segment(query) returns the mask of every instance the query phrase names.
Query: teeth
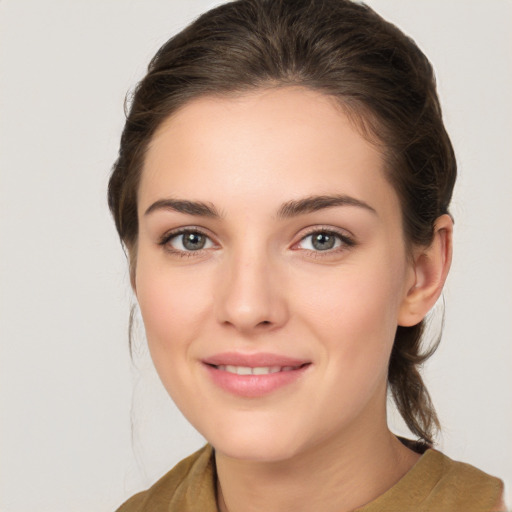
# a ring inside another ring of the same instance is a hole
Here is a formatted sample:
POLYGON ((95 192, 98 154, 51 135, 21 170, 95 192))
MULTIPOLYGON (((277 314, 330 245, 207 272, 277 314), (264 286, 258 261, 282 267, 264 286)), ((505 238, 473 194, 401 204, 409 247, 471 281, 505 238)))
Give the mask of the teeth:
POLYGON ((275 373, 282 371, 291 371, 297 368, 296 367, 290 366, 282 367, 278 366, 264 367, 251 367, 228 365, 219 365, 216 367, 220 370, 239 375, 265 375, 275 373))
POLYGON ((277 367, 256 367, 252 368, 252 374, 257 375, 263 375, 272 373, 276 373, 282 370, 280 369, 282 368, 275 366, 277 367))
POLYGON ((251 375, 253 370, 249 367, 235 366, 228 366, 227 368, 228 372, 233 373, 235 373, 239 375, 251 375))

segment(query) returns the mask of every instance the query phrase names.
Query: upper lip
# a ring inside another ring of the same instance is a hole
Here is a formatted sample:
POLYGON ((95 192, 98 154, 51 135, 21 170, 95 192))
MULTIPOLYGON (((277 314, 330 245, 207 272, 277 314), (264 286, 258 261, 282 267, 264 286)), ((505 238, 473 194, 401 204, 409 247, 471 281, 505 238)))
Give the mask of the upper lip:
POLYGON ((297 367, 311 362, 307 360, 271 353, 264 353, 244 354, 233 352, 226 352, 213 355, 202 360, 205 364, 217 366, 222 365, 242 366, 254 368, 255 367, 270 367, 274 366, 289 367, 297 367))

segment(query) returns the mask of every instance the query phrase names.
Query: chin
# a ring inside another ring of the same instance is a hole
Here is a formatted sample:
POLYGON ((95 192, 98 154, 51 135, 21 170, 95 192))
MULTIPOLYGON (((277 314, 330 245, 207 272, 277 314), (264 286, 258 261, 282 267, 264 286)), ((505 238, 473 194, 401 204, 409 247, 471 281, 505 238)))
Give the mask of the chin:
POLYGON ((225 428, 216 432, 207 432, 203 434, 217 452, 227 457, 240 460, 267 462, 277 462, 291 459, 303 450, 303 443, 299 441, 300 437, 299 433, 282 426, 273 428, 268 425, 258 425, 254 423, 243 426, 225 428))
POLYGON ((300 451, 295 447, 285 446, 281 443, 266 439, 253 439, 244 441, 238 440, 235 442, 232 441, 220 442, 213 445, 215 450, 225 456, 233 459, 257 462, 278 462, 288 460, 294 457, 300 451))

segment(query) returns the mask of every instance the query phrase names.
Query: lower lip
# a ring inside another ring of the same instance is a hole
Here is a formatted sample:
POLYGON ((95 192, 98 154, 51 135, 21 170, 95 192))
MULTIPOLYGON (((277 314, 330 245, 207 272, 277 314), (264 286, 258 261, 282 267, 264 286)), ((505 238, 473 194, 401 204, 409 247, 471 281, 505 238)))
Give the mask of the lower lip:
POLYGON ((240 375, 228 372, 224 370, 220 370, 213 366, 205 364, 204 365, 214 383, 222 389, 230 393, 241 397, 254 398, 265 396, 296 381, 306 372, 310 364, 305 365, 293 370, 279 372, 262 375, 240 375))

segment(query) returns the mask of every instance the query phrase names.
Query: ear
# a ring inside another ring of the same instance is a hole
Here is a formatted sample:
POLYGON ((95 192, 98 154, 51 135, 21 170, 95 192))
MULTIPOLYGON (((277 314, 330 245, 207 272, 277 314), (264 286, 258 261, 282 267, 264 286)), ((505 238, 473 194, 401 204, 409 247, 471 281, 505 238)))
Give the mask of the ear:
POLYGON ((442 291, 451 264, 452 250, 453 221, 447 213, 437 219, 434 228, 434 236, 432 242, 429 246, 416 248, 413 253, 412 284, 409 285, 399 311, 398 326, 412 326, 418 324, 427 314, 437 301, 442 291))

